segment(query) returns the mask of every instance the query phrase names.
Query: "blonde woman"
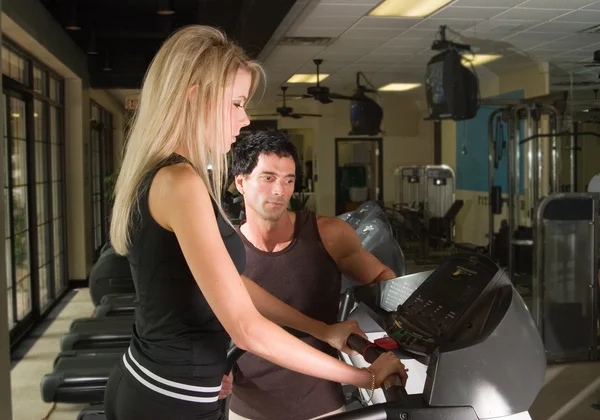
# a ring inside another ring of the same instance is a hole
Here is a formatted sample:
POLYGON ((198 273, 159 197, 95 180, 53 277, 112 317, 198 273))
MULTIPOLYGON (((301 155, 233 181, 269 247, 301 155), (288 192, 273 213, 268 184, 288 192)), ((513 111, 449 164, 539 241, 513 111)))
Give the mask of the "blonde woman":
POLYGON ((367 388, 379 387, 388 375, 396 373, 406 376, 402 363, 391 353, 384 354, 368 369, 355 368, 319 351, 284 331, 279 325, 286 326, 308 333, 343 351, 349 351, 344 343, 351 333, 363 334, 354 322, 328 326, 305 316, 273 297, 241 274, 245 265, 245 251, 242 241, 223 215, 219 200, 226 172, 226 154, 241 128, 249 124, 244 107, 259 82, 261 68, 219 30, 203 26, 191 26, 178 31, 166 41, 154 59, 147 73, 116 188, 111 227, 111 242, 117 252, 129 258, 137 294, 134 330, 130 345, 109 379, 105 394, 105 407, 108 420, 221 419, 218 401, 226 365, 226 352, 231 338, 239 347, 283 367, 312 376, 367 388))

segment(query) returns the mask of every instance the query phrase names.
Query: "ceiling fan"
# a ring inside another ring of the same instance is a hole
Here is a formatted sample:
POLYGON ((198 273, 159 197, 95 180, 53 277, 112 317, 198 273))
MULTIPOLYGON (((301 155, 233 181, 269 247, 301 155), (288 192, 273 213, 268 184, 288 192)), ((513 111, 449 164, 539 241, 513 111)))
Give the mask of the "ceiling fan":
POLYGON ((353 98, 350 96, 343 95, 336 93, 330 92, 329 88, 325 86, 321 86, 320 81, 320 76, 319 67, 323 61, 322 59, 314 59, 313 62, 316 66, 316 73, 317 77, 316 86, 309 86, 307 89, 307 94, 301 95, 295 95, 296 98, 304 99, 307 98, 313 98, 323 104, 327 104, 333 102, 333 99, 343 99, 350 100, 353 98))
POLYGON ((600 50, 597 50, 593 52, 593 57, 592 61, 588 62, 583 62, 581 61, 577 62, 569 61, 565 61, 564 63, 581 65, 588 68, 591 67, 599 67, 600 65, 600 50))
POLYGON ((286 106, 286 92, 288 88, 287 86, 281 86, 282 93, 283 97, 283 106, 276 108, 276 113, 266 114, 251 114, 250 116, 254 117, 265 116, 275 116, 288 117, 292 118, 297 119, 304 117, 321 117, 321 114, 299 113, 294 113, 292 108, 286 106))

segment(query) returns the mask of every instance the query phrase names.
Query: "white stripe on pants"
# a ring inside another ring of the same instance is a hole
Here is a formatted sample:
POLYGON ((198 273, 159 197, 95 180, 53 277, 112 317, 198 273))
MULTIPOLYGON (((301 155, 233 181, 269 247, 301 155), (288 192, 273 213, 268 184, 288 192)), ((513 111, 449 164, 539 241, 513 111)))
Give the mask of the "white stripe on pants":
MULTIPOLYGON (((341 407, 341 408, 331 412, 309 419, 313 420, 332 415, 345 412, 345 407, 341 407)), ((239 415, 230 410, 229 411, 229 420, 253 420, 239 415)))

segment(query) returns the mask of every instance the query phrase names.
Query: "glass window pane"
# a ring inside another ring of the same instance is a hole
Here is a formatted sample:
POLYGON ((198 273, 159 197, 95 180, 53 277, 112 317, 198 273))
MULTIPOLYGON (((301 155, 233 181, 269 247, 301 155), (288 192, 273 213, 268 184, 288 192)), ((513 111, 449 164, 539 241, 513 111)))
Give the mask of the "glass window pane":
POLYGON ((8 324, 10 330, 14 325, 13 312, 13 303, 12 288, 8 288, 7 293, 8 313, 8 324))
POLYGON ((19 70, 20 64, 20 58, 18 55, 11 51, 11 53, 9 56, 9 66, 10 64, 9 76, 14 79, 20 81, 19 76, 20 68, 19 70))
POLYGON ((34 139, 37 141, 42 141, 44 132, 45 122, 45 115, 43 111, 44 107, 44 103, 38 100, 34 100, 34 125, 35 129, 34 132, 35 134, 34 139))
POLYGON ((51 147, 51 152, 52 180, 57 181, 61 179, 61 168, 60 149, 60 145, 52 144, 51 147))
POLYGON ((63 187, 61 182, 52 182, 52 214, 54 218, 62 217, 62 213, 63 209, 62 202, 63 197, 62 194, 63 187))
POLYGON ((48 205, 48 201, 49 183, 40 183, 36 185, 36 193, 37 215, 37 221, 38 225, 45 223, 50 220, 49 210, 48 205))
POLYGON ((63 231, 62 226, 62 218, 59 218, 54 220, 54 233, 54 248, 53 246, 54 254, 55 256, 63 252, 62 235, 63 231))
POLYGON ((38 266, 42 266, 48 262, 49 258, 47 250, 48 247, 47 240, 49 236, 47 231, 50 224, 44 224, 37 227, 37 231, 38 245, 38 266))
POLYGON ((26 145, 26 141, 22 140, 13 140, 12 163, 13 164, 12 169, 13 187, 18 187, 27 185, 27 164, 26 145))
POLYGON ((10 50, 3 46, 2 47, 2 74, 7 75, 5 76, 10 76, 10 54, 11 54, 10 50))
POLYGON ((13 280, 12 266, 11 249, 12 249, 11 242, 10 238, 9 238, 5 240, 5 248, 6 266, 7 286, 10 290, 11 286, 12 288, 13 280))
POLYGON ((25 139, 26 133, 25 105, 24 101, 14 98, 10 98, 10 110, 11 126, 12 134, 13 138, 25 139))
POLYGON ((17 286, 17 316, 19 320, 23 319, 31 310, 31 277, 28 275, 18 281, 17 286))
POLYGON ((50 293, 51 290, 49 282, 51 281, 52 277, 51 268, 51 264, 47 264, 44 266, 39 268, 38 272, 39 278, 39 287, 40 305, 42 309, 49 303, 51 298, 50 293))
POLYGON ((61 253, 55 257, 54 262, 54 273, 55 289, 57 293, 63 289, 66 283, 64 276, 63 264, 64 260, 64 255, 65 254, 61 253))
POLYGON ((59 80, 52 76, 50 76, 49 79, 49 96, 52 101, 59 102, 61 101, 60 92, 61 84, 59 80))
POLYGON ((39 92, 37 93, 44 94, 45 92, 45 72, 38 67, 34 65, 33 74, 33 83, 34 83, 33 87, 34 91, 39 92))

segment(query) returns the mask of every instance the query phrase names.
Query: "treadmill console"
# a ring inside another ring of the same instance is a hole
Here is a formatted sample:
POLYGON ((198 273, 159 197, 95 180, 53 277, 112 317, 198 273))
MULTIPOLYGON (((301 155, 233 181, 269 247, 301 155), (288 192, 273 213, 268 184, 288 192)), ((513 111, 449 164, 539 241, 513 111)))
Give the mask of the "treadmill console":
POLYGON ((461 254, 448 259, 425 280, 404 303, 398 306, 397 311, 389 314, 385 319, 387 334, 396 341, 400 347, 417 354, 427 355, 444 342, 448 342, 456 331, 469 322, 469 314, 479 303, 488 292, 493 289, 500 276, 498 267, 486 257, 476 254, 461 254))

